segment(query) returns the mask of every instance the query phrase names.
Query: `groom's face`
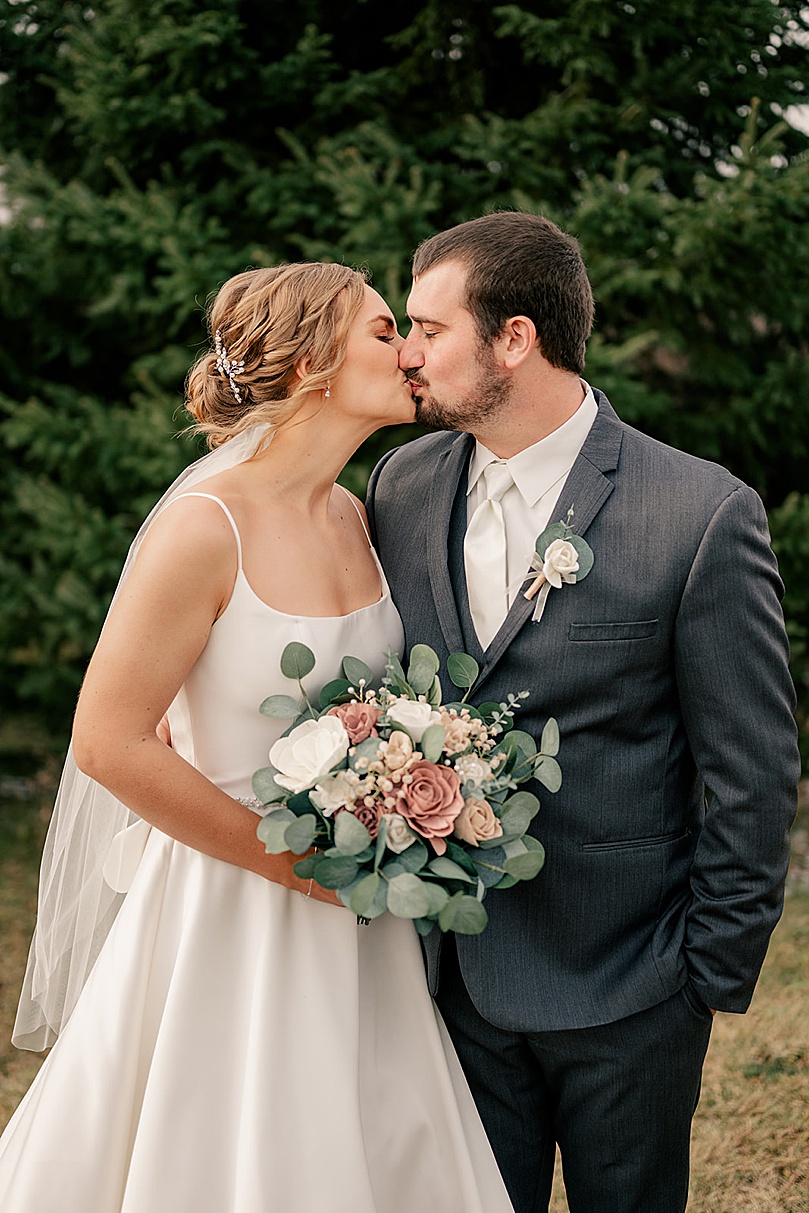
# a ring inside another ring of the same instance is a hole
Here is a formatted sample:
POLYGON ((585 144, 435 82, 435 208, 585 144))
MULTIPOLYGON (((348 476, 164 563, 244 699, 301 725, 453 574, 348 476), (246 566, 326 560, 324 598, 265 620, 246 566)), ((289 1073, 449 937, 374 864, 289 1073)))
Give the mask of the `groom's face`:
POLYGON ((492 348, 482 342, 472 314, 464 305, 466 270, 459 262, 441 262, 414 280, 407 304, 407 313, 412 327, 400 351, 399 364, 407 376, 416 401, 416 422, 439 429, 475 431, 477 426, 491 421, 508 404, 510 380, 498 364, 492 348))

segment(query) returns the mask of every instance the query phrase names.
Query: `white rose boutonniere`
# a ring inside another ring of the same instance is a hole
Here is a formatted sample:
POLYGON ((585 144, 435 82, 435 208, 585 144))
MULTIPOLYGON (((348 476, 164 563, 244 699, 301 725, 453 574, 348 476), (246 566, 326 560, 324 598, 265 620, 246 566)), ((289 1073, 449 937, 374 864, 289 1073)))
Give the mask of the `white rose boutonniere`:
POLYGON ((538 573, 523 597, 529 600, 536 596, 537 600, 532 620, 536 623, 540 620, 551 588, 561 589, 564 583, 573 584, 584 579, 593 567, 594 555, 591 548, 583 538, 573 532, 570 524, 575 510, 571 506, 566 520, 552 524, 537 538, 535 554, 530 567, 538 573))

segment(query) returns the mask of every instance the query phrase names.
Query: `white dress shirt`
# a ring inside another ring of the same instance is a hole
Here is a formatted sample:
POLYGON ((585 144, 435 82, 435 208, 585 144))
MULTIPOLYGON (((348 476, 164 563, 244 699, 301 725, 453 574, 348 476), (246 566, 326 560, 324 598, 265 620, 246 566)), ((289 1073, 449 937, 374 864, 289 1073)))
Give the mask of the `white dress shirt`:
MULTIPOLYGON (((597 414, 597 407, 591 387, 582 381, 585 397, 578 409, 564 424, 544 438, 505 461, 514 482, 501 499, 506 535, 508 606, 512 604, 529 570, 537 538, 551 521, 564 521, 550 516, 597 414)), ((467 494, 467 525, 484 494, 483 469, 498 457, 477 441, 469 464, 467 494)))

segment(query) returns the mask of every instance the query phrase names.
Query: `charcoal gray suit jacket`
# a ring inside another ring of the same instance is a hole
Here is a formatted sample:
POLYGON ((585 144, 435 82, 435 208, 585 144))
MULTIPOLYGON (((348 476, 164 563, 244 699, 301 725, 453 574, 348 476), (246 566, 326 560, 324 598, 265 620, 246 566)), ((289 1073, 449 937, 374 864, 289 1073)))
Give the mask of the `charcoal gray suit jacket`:
MULTIPOLYGON (((405 628, 407 646, 427 642, 444 661, 455 650, 473 654, 483 667, 471 702, 500 701, 511 691, 530 690, 515 724, 538 738, 549 715, 558 719, 563 785, 555 795, 529 783, 542 805, 531 829, 547 849, 546 867, 535 880, 486 896, 489 924, 480 936, 457 936, 460 963, 469 992, 482 1014, 501 1027, 530 1032, 608 1023, 666 999, 687 981, 704 1004, 726 1011, 746 1010, 781 908, 799 773, 794 698, 780 598, 782 590, 762 504, 754 492, 724 469, 658 443, 621 422, 603 394, 597 391, 598 415, 550 518, 563 521, 573 507, 573 530, 585 536, 596 557, 592 572, 580 583, 551 590, 541 622, 532 623, 533 604, 520 594, 486 654, 481 651, 469 613, 461 549, 466 523, 466 472, 474 441, 469 435, 438 432, 389 452, 372 474, 367 500, 371 529, 405 628)), ((429 981, 435 993, 441 937, 436 930, 426 942, 429 981)))

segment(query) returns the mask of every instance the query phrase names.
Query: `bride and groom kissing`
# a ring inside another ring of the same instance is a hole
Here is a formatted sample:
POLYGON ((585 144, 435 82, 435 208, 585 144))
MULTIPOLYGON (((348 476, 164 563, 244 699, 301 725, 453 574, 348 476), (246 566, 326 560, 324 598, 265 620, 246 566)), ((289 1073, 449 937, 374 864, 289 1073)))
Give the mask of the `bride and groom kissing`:
POLYGON ((547 1209, 558 1143, 572 1213, 675 1213, 687 1205, 690 1129, 714 1012, 746 1010, 780 909, 799 772, 779 577, 760 499, 726 470, 665 446, 622 423, 604 394, 582 379, 593 297, 577 242, 541 215, 500 211, 436 234, 416 249, 405 339, 385 301, 354 271, 338 265, 291 265, 239 274, 220 289, 209 315, 213 345, 189 373, 186 406, 213 448, 164 495, 137 537, 78 699, 72 744, 44 855, 38 920, 14 1037, 23 1048, 54 1046, 0 1141, 0 1196, 6 1213, 221 1211, 534 1213, 547 1209), (388 913, 362 928, 332 893, 296 878, 290 856, 262 853, 248 800, 251 773, 265 762, 273 724, 257 712, 290 639, 305 643, 317 657, 312 679, 326 684, 345 652, 381 671, 386 650, 429 644, 442 662, 462 650, 481 667, 470 702, 499 701, 516 685, 527 687, 519 727, 538 737, 551 709, 563 735, 564 785, 531 826, 549 855, 541 877, 497 894, 482 934, 417 937, 409 923, 388 913), (527 593, 535 541, 549 523, 570 520, 595 554, 589 577, 546 589, 541 611, 527 593), (432 431, 386 454, 372 474, 364 507, 334 482, 348 459, 373 430, 415 418, 432 431), (136 815, 141 841, 110 885, 108 857, 136 815))

